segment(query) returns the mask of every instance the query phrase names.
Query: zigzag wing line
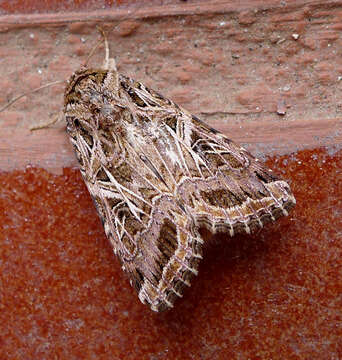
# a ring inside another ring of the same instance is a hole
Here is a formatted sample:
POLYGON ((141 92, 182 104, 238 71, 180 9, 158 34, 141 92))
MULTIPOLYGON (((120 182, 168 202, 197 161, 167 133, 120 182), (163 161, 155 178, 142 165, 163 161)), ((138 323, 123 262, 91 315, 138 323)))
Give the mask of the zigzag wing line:
POLYGON ((122 265, 122 269, 129 274, 131 283, 136 289, 142 302, 148 304, 154 312, 172 308, 175 301, 190 284, 191 278, 197 274, 199 263, 202 257, 202 241, 197 228, 205 225, 211 232, 228 231, 232 236, 237 232, 250 232, 266 223, 286 214, 295 205, 295 200, 287 183, 275 177, 246 151, 175 104, 142 84, 117 73, 114 60, 109 59, 102 69, 80 69, 71 78, 65 92, 65 115, 69 134, 81 167, 81 172, 95 203, 106 233, 122 265))

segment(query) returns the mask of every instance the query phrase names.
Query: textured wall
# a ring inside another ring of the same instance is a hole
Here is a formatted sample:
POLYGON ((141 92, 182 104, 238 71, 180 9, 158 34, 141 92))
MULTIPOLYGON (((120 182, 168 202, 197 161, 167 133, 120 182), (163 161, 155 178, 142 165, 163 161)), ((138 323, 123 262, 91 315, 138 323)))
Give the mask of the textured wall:
MULTIPOLYGON (((63 102, 63 84, 26 96, 0 114, 0 320, 0 358, 9 359, 81 358, 206 359, 337 359, 342 356, 341 295, 342 136, 341 115, 342 43, 342 1, 290 1, 144 2, 138 6, 131 2, 86 2, 5 2, 1 3, 0 30, 0 104, 50 81, 65 80, 81 65, 100 38, 95 25, 100 24, 107 30, 112 54, 116 58, 120 71, 143 82, 169 97, 259 156, 267 160, 267 164, 289 181, 297 199, 297 206, 290 216, 251 236, 218 235, 207 249, 197 279, 170 313, 154 314, 140 303, 113 255, 86 189, 76 168, 77 164, 62 123, 34 133, 27 130, 31 125, 48 121, 61 110, 63 102), (128 19, 127 9, 132 9, 133 17, 128 19)), ((94 65, 103 61, 102 47, 89 62, 94 65)))

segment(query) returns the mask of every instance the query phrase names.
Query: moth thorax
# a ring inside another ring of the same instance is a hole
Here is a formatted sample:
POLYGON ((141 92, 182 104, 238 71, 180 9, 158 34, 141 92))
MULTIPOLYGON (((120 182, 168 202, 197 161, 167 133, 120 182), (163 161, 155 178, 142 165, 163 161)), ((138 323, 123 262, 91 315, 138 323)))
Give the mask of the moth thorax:
POLYGON ((98 109, 98 116, 99 126, 103 128, 111 127, 115 127, 119 126, 122 121, 122 117, 123 111, 122 107, 108 103, 102 103, 98 109))

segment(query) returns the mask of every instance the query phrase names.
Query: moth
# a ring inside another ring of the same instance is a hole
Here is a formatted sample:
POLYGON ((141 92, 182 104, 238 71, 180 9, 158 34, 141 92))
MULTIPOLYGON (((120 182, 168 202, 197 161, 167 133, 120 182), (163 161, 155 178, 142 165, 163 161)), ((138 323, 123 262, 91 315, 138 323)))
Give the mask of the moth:
POLYGON ((159 312, 173 307, 176 299, 182 297, 184 289, 190 286, 192 277, 197 274, 202 255, 203 240, 198 229, 204 226, 213 233, 226 232, 232 236, 237 233, 249 233, 288 213, 295 204, 295 199, 288 184, 275 176, 247 151, 176 104, 143 84, 118 73, 114 59, 109 57, 108 39, 104 38, 106 53, 104 64, 97 68, 84 66, 72 75, 65 90, 64 99, 64 114, 69 135, 79 162, 82 175, 95 204, 106 234, 124 270, 129 276, 131 284, 137 290, 139 299, 153 310, 159 312))

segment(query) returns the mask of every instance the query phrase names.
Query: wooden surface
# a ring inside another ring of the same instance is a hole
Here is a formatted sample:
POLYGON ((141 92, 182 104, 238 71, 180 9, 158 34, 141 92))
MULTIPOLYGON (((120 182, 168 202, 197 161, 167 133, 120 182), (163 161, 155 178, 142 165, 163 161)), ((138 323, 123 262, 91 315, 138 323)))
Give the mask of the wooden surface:
MULTIPOLYGON (((130 8, 134 20, 129 20, 128 10, 115 8, 87 13, 77 12, 77 22, 68 17, 71 13, 25 15, 25 23, 7 15, 0 16, 0 52, 2 73, 0 102, 4 103, 14 97, 54 80, 66 80, 85 60, 100 38, 95 26, 106 13, 104 26, 107 30, 112 54, 116 59, 121 72, 139 80, 169 97, 236 141, 242 143, 258 156, 291 153, 302 149, 326 146, 340 147, 342 141, 341 118, 342 41, 340 36, 342 2, 332 1, 321 5, 318 1, 292 2, 285 6, 263 1, 233 3, 235 2, 193 3, 176 2, 165 6, 130 8), (286 115, 278 115, 278 110, 285 111, 286 115), (167 16, 171 14, 184 14, 180 16, 167 16), (126 20, 116 21, 124 16, 126 20), (98 20, 88 22, 89 18, 98 20)), ((63 108, 63 84, 33 94, 22 99, 0 115, 1 152, 0 165, 1 170, 22 169, 28 164, 40 166, 51 171, 59 171, 64 166, 74 166, 76 161, 63 131, 63 125, 31 134, 28 129, 32 124, 46 123, 63 108)), ((103 62, 103 51, 99 50, 90 62, 94 66, 103 62)))
MULTIPOLYGON (((143 82, 172 99, 253 152, 290 183, 297 200, 297 207, 289 216, 253 235, 230 238, 227 234, 218 235, 207 249, 197 278, 173 311, 163 314, 154 314, 140 303, 114 257, 80 174, 62 123, 35 133, 28 131, 29 126, 47 122, 61 110, 63 105, 63 84, 26 96, 0 114, 0 359, 305 359, 334 360, 342 358, 342 237, 342 113, 341 93, 342 69, 342 1, 147 1, 136 3, 132 1, 11 1, 0 3, 0 104, 51 81, 66 80, 83 62, 100 39, 96 24, 106 28, 112 53, 121 72, 143 82)), ((104 60, 101 47, 89 62, 95 66, 104 60)))

